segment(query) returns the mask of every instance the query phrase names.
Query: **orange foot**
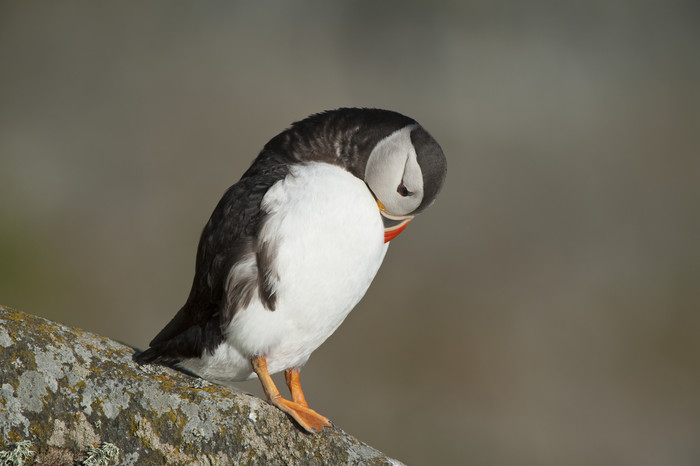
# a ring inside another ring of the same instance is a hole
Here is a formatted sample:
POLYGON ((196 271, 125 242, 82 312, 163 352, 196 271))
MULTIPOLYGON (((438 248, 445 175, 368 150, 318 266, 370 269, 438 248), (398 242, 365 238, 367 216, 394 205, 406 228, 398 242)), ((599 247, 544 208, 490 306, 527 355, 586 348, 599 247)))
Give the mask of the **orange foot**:
POLYGON ((300 385, 298 369, 289 369, 285 371, 285 375, 286 381, 292 395, 293 402, 282 398, 267 370, 266 358, 258 357, 251 360, 253 368, 261 382, 268 401, 275 406, 290 416, 304 429, 310 433, 318 433, 325 427, 333 427, 331 421, 308 407, 300 385))
POLYGON ((318 433, 325 427, 331 427, 333 426, 330 420, 324 416, 309 408, 285 399, 279 396, 278 398, 269 400, 273 405, 289 415, 304 429, 310 433, 318 433))

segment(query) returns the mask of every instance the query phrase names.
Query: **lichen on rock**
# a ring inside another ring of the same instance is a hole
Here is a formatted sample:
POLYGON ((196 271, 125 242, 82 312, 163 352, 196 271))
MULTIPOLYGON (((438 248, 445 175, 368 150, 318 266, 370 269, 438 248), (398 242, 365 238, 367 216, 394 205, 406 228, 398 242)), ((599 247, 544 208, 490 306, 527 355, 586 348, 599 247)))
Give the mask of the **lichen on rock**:
POLYGON ((95 464, 272 464, 400 464, 337 428, 327 429, 317 435, 307 435, 282 413, 262 400, 247 394, 201 380, 166 367, 137 365, 132 360, 134 349, 104 337, 0 306, 0 451, 7 451, 19 442, 30 442, 34 455, 26 464, 72 464, 94 458, 95 464))

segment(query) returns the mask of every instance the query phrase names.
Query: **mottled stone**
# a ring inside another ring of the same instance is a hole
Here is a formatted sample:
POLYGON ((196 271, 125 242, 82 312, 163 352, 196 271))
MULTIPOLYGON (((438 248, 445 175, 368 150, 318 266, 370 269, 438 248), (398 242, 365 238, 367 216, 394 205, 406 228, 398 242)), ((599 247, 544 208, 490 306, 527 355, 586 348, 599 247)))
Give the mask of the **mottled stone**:
POLYGON ((108 445, 115 464, 203 464, 286 464, 400 464, 337 428, 327 429, 316 435, 305 434, 281 412, 258 398, 192 377, 169 368, 154 366, 139 366, 132 361, 134 349, 104 337, 0 306, 0 451, 4 451, 23 441, 30 441, 34 464, 66 464, 91 458, 108 445))

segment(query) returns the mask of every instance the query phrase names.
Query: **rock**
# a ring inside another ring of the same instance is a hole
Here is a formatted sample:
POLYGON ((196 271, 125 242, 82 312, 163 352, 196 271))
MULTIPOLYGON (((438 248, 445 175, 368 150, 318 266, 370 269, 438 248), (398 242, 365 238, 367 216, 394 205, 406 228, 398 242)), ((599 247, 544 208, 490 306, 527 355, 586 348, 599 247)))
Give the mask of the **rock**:
POLYGON ((95 465, 120 464, 127 465, 160 464, 206 465, 245 464, 285 465, 290 464, 401 464, 337 428, 327 429, 316 435, 306 434, 281 412, 264 401, 253 396, 205 381, 166 367, 135 364, 132 360, 134 349, 107 338, 0 306, 0 464, 95 465))

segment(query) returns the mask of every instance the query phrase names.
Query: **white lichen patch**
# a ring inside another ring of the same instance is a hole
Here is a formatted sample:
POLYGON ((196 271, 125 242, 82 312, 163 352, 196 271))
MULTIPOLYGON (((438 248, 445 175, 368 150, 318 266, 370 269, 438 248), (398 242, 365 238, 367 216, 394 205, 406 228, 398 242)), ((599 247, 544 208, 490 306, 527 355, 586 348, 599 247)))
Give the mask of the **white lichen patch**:
POLYGON ((213 436, 221 433, 221 421, 218 416, 221 411, 233 408, 233 401, 229 398, 214 398, 203 392, 199 403, 194 403, 184 400, 181 401, 180 410, 187 418, 187 422, 183 428, 183 435, 191 440, 197 438, 207 440, 212 440, 213 436))
POLYGON ((26 371, 19 376, 19 386, 17 390, 17 396, 23 408, 29 411, 36 413, 41 412, 43 408, 42 396, 46 393, 47 384, 43 375, 36 371, 26 371))
MULTIPOLYGON (((76 362, 76 358, 72 348, 65 344, 59 344, 59 345, 46 348, 46 352, 50 353, 53 358, 55 362, 62 366, 65 365, 71 365, 76 362)), ((45 351, 38 351, 37 354, 40 354, 45 351)))
POLYGON ((145 409, 151 410, 158 415, 161 415, 165 413, 179 408, 180 398, 176 395, 170 392, 163 391, 157 383, 148 383, 143 386, 141 392, 141 396, 137 397, 140 401, 140 405, 145 409))
MULTIPOLYGON (((59 381, 68 376, 69 381, 67 388, 73 387, 79 380, 75 369, 80 367, 73 351, 70 347, 64 344, 60 344, 55 346, 50 346, 36 351, 34 358, 38 371, 44 375, 45 381, 50 391, 55 393, 59 386, 67 386, 59 381)), ((86 373, 86 369, 83 369, 82 373, 86 373)))
MULTIPOLYGON (((251 412, 255 412, 256 413, 265 406, 268 406, 268 403, 259 398, 252 396, 246 398, 245 402, 248 406, 251 412)), ((231 401, 231 402, 233 406, 233 401, 231 401)))
POLYGON ((79 404, 83 411, 87 415, 92 415, 92 405, 96 398, 99 399, 99 397, 96 397, 94 384, 91 379, 87 379, 83 388, 81 391, 79 404))
POLYGON ((129 392, 123 385, 122 381, 115 379, 108 379, 104 385, 100 387, 102 404, 102 410, 105 416, 109 419, 113 419, 124 409, 128 407, 131 399, 129 392))
POLYGON ((74 347, 74 351, 77 357, 80 358, 81 362, 88 364, 92 361, 92 356, 93 358, 91 351, 87 347, 82 344, 75 344, 74 347))
POLYGON ((14 342, 7 331, 3 328, 0 328, 0 344, 3 348, 7 348, 12 345, 14 344, 14 342))
POLYGON ((80 382, 88 378, 91 372, 88 368, 84 366, 79 363, 74 363, 70 368, 66 370, 66 374, 68 381, 69 386, 74 387, 80 382))
POLYGON ((248 419, 252 421, 252 422, 256 422, 258 417, 257 414, 257 410, 255 410, 251 409, 248 415, 248 419))
POLYGON ((42 374, 48 388, 55 393, 58 387, 58 380, 64 377, 64 373, 62 369, 62 365, 58 363, 51 353, 47 352, 38 352, 35 356, 35 363, 36 361, 38 371, 42 374))
POLYGON ((14 429, 21 429, 24 436, 28 436, 30 421, 23 414, 23 408, 20 400, 15 395, 15 391, 12 385, 5 383, 0 388, 0 397, 4 402, 4 406, 0 405, 0 430, 2 431, 3 437, 7 438, 7 433, 14 429))
POLYGON ((187 421, 183 429, 183 437, 190 442, 194 441, 198 438, 202 438, 206 440, 210 440, 213 434, 219 429, 214 423, 208 422, 200 416, 200 409, 198 405, 188 402, 181 402, 180 410, 185 416, 187 421))
POLYGON ((102 383, 98 384, 89 377, 84 378, 86 379, 81 379, 82 386, 79 392, 80 399, 79 404, 85 414, 89 415, 93 414, 93 408, 97 407, 109 419, 114 419, 120 412, 128 407, 131 401, 131 391, 124 381, 120 379, 108 379, 102 383))
POLYGON ((139 461, 139 456, 138 452, 132 452, 124 455, 123 456, 121 464, 123 466, 134 466, 140 464, 139 461))
POLYGON ((53 429, 51 435, 47 441, 48 446, 62 447, 65 445, 65 441, 67 432, 67 428, 65 423, 62 420, 56 419, 54 420, 53 429))
POLYGON ((226 398, 221 398, 214 400, 210 400, 213 401, 211 402, 216 404, 218 410, 219 409, 225 409, 225 410, 233 408, 235 404, 234 400, 230 397, 224 397, 226 398))
POLYGON ((80 411, 75 417, 75 422, 69 429, 68 434, 68 438, 77 444, 77 445, 81 450, 86 449, 90 446, 100 442, 100 437, 95 431, 91 423, 87 419, 85 415, 80 411))
POLYGON ((63 420, 55 419, 53 423, 53 429, 50 436, 47 441, 47 445, 59 448, 65 448, 68 441, 75 442, 81 450, 99 442, 100 438, 83 413, 79 413, 74 417, 74 422, 67 426, 63 420))

